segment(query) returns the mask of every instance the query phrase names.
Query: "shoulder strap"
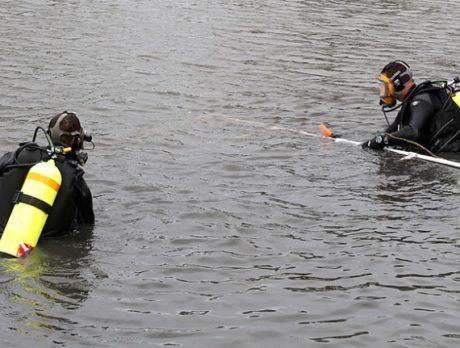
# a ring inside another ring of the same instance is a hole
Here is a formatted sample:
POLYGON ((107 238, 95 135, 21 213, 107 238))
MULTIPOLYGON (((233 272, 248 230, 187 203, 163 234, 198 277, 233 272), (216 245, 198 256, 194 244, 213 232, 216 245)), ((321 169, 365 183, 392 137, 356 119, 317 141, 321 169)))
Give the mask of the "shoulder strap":
POLYGON ((413 91, 411 91, 411 92, 407 99, 408 101, 412 99, 417 95, 424 93, 435 92, 433 91, 438 91, 443 88, 442 87, 434 85, 431 81, 425 81, 415 87, 413 91))

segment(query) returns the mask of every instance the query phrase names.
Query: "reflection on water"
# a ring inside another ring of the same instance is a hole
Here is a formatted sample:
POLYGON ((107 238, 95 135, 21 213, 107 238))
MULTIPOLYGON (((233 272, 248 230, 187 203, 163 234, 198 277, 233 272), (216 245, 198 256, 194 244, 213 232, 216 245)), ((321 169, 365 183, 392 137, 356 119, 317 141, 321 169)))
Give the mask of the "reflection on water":
POLYGON ((11 328, 16 328, 21 331, 34 327, 42 327, 54 330, 65 330, 70 325, 79 324, 69 319, 68 313, 61 317, 60 312, 64 313, 68 310, 77 310, 87 299, 92 288, 94 280, 101 276, 93 272, 91 253, 92 245, 92 228, 84 227, 81 231, 75 232, 70 235, 57 239, 47 239, 41 240, 38 246, 26 257, 17 259, 4 256, 2 260, 2 279, 3 286, 2 295, 16 309, 8 308, 3 308, 4 314, 12 319, 11 328), (25 329, 19 329, 24 325, 25 329))

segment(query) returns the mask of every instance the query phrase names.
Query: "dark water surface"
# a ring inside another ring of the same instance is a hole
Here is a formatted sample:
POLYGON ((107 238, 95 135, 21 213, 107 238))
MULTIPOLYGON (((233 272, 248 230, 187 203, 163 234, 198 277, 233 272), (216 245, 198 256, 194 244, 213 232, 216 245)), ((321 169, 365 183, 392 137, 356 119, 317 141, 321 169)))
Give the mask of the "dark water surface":
POLYGON ((348 139, 363 140, 386 124, 377 106, 376 76, 384 64, 393 59, 404 59, 411 65, 418 80, 460 76, 458 28, 460 1, 364 0, 360 1, 190 0, 78 0, 3 0, 0 9, 0 78, 2 89, 0 104, 0 149, 2 153, 31 138, 36 125, 45 126, 52 115, 66 109, 76 111, 94 135, 96 149, 90 153, 86 177, 93 192, 97 221, 94 229, 56 240, 43 240, 25 261, 2 259, 0 270, 0 329, 2 346, 61 347, 458 347, 460 343, 460 207, 460 171, 414 160, 402 161, 395 154, 364 151, 351 145, 333 143, 298 131, 318 133, 317 123, 328 122, 348 139))

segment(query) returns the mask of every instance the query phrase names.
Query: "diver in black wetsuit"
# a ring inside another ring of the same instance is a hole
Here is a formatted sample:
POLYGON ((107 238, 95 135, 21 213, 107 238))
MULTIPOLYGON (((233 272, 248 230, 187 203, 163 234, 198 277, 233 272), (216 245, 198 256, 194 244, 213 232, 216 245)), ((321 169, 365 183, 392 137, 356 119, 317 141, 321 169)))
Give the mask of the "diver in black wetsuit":
POLYGON ((383 112, 391 111, 401 108, 395 119, 384 132, 363 143, 363 148, 381 149, 386 146, 396 146, 413 149, 425 149, 434 152, 447 151, 460 152, 460 108, 452 99, 453 88, 448 88, 444 86, 436 85, 429 81, 416 85, 412 73, 408 64, 402 61, 395 61, 386 65, 382 70, 379 78, 380 82, 380 102, 383 112), (397 99, 401 103, 395 107, 397 99))
MULTIPOLYGON (((42 236, 53 236, 66 233, 81 224, 92 225, 95 220, 93 209, 92 194, 83 177, 84 172, 81 166, 85 164, 87 157, 86 153, 82 152, 84 141, 92 141, 91 136, 85 133, 77 116, 73 113, 65 111, 52 118, 47 131, 48 137, 54 146, 71 148, 70 152, 56 153, 54 160, 62 175, 62 183, 43 230, 42 236)), ((33 142, 21 144, 16 151, 7 153, 0 158, 0 198, 1 202, 0 209, 0 236, 4 229, 14 206, 14 199, 16 192, 20 190, 30 167, 44 159, 49 157, 48 148, 41 147, 33 142)))

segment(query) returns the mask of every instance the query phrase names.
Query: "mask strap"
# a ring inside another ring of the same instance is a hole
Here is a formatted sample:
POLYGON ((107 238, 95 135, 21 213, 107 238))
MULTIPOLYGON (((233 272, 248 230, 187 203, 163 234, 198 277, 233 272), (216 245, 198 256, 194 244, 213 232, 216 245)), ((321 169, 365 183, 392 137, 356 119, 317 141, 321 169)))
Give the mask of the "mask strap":
POLYGON ((403 72, 402 73, 399 69, 389 80, 392 82, 396 90, 400 91, 400 90, 404 89, 404 86, 402 81, 401 78, 405 76, 409 76, 409 80, 408 81, 413 77, 412 73, 409 69, 403 72))
POLYGON ((49 130, 51 138, 54 141, 60 141, 60 137, 63 133, 60 128, 60 125, 64 117, 67 116, 67 112, 63 112, 58 118, 56 121, 55 125, 51 128, 49 130))

